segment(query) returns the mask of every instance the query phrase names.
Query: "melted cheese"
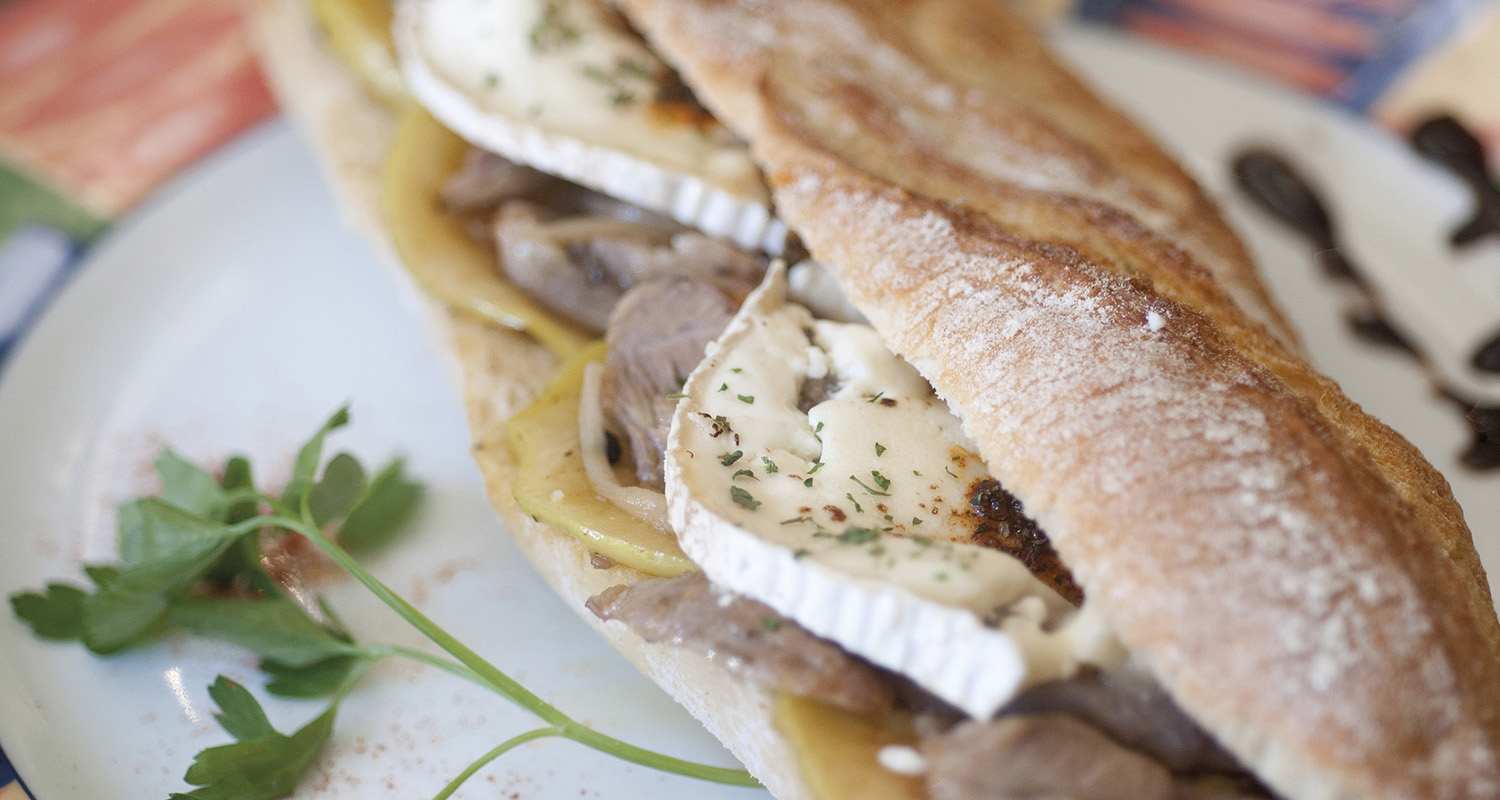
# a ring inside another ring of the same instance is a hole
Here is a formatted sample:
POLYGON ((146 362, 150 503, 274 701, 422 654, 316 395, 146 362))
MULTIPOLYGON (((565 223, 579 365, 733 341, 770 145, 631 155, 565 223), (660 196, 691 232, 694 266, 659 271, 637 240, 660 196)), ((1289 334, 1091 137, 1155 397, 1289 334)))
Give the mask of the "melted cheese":
POLYGON ((674 217, 709 234, 727 237, 744 247, 778 253, 786 240, 786 227, 771 215, 768 193, 746 147, 715 122, 688 115, 665 113, 652 102, 667 67, 599 0, 405 0, 398 7, 395 41, 409 91, 437 118, 468 141, 514 160, 674 217))
POLYGON ((969 488, 989 475, 960 430, 960 424, 915 370, 887 350, 872 328, 814 319, 804 307, 786 303, 784 271, 777 269, 749 300, 690 379, 674 419, 667 457, 668 504, 681 547, 717 584, 767 603, 812 631, 907 677, 974 716, 988 716, 1027 685, 1067 677, 1083 662, 1112 663, 1119 649, 1096 613, 1076 611, 1013 556, 970 543, 974 521, 967 502, 969 488), (807 397, 807 386, 832 387, 825 397, 807 397))

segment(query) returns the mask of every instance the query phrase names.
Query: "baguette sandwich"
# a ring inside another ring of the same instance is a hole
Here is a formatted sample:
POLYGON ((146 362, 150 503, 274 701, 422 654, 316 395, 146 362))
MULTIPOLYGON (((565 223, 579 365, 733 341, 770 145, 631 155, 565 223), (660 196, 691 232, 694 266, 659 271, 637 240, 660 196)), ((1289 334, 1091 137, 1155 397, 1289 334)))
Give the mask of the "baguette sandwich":
POLYGON ((261 0, 261 31, 273 78, 324 154, 354 216, 390 243, 435 301, 462 379, 478 462, 510 532, 565 600, 698 718, 779 798, 1500 798, 1500 627, 1461 512, 1438 471, 1307 364, 1240 244, 1199 188, 1140 130, 1057 65, 1025 22, 990 0, 618 0, 402 0, 394 19, 401 78, 370 81, 389 95, 384 105, 329 58, 328 43, 353 51, 347 28, 319 33, 296 0, 261 0))

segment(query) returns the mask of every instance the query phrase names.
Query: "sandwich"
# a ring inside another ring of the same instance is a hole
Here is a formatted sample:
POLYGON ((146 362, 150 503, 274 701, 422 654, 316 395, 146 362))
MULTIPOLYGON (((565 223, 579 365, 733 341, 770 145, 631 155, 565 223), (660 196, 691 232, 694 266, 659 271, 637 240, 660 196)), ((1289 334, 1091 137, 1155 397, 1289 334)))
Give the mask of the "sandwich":
POLYGON ((262 27, 273 76, 324 152, 355 216, 391 243, 438 306, 466 399, 478 462, 510 532, 562 597, 699 719, 779 798, 1500 797, 1500 626, 1462 514, 1438 470, 1311 368, 1210 199, 1147 136, 1058 65, 1025 22, 989 0, 503 0, 402 0, 393 34, 403 89, 384 109, 337 69, 294 0, 263 0, 262 27), (371 165, 390 146, 382 179, 371 165))

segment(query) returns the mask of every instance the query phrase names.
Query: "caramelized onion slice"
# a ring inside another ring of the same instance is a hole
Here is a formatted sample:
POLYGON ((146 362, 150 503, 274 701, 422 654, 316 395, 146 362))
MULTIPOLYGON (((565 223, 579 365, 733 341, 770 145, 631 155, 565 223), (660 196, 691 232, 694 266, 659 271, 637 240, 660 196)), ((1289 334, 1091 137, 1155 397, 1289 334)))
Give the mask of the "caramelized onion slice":
POLYGON ((542 308, 500 275, 493 251, 467 234, 462 219, 443 211, 440 199, 442 183, 460 167, 469 145, 415 106, 404 113, 396 133, 383 177, 382 210, 395 249, 417 283, 429 294, 450 307, 504 327, 526 331, 554 352, 565 355, 578 351, 593 337, 542 308))
POLYGON ((586 365, 604 360, 605 346, 601 341, 572 357, 534 403, 515 416, 507 426, 507 434, 519 463, 514 496, 525 512, 574 536, 590 550, 623 565, 657 576, 673 576, 697 568, 679 549, 676 538, 635 517, 608 501, 591 485, 583 463, 583 444, 579 435, 580 392, 586 365))

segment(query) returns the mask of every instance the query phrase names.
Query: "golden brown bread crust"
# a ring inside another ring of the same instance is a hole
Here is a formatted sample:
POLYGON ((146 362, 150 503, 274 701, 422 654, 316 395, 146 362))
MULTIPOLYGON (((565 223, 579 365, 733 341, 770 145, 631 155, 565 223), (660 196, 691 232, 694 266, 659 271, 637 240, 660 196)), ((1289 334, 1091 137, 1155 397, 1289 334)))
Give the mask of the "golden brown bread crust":
POLYGON ((996 4, 978 0, 623 0, 628 14, 728 126, 748 138, 771 178, 779 210, 897 351, 917 365, 960 414, 995 473, 1041 522, 1088 592, 1102 600, 1121 637, 1188 709, 1279 791, 1291 797, 1474 797, 1500 794, 1500 632, 1477 556, 1447 483, 1405 440, 1368 416, 1301 360, 1264 302, 1249 266, 1204 199, 1147 140, 1060 71, 996 4))
MULTIPOLYGON (((845 3, 784 4, 771 0, 725 4, 708 0, 686 15, 662 14, 655 43, 673 60, 688 59, 689 72, 704 88, 701 99, 724 119, 752 126, 763 111, 758 84, 763 77, 769 91, 788 95, 778 107, 797 110, 800 125, 810 126, 859 166, 935 197, 963 197, 1004 218, 1038 227, 1036 238, 1063 243, 1127 270, 1137 268, 1153 276, 1169 270, 1185 292, 1226 294, 1285 343, 1295 339, 1267 297, 1244 248, 1194 182, 1151 138, 1056 64, 1026 23, 1005 12, 1004 3, 852 1, 845 3), (756 69, 752 80, 740 70, 756 69)), ((656 3, 623 1, 633 11, 656 7, 656 3)))

